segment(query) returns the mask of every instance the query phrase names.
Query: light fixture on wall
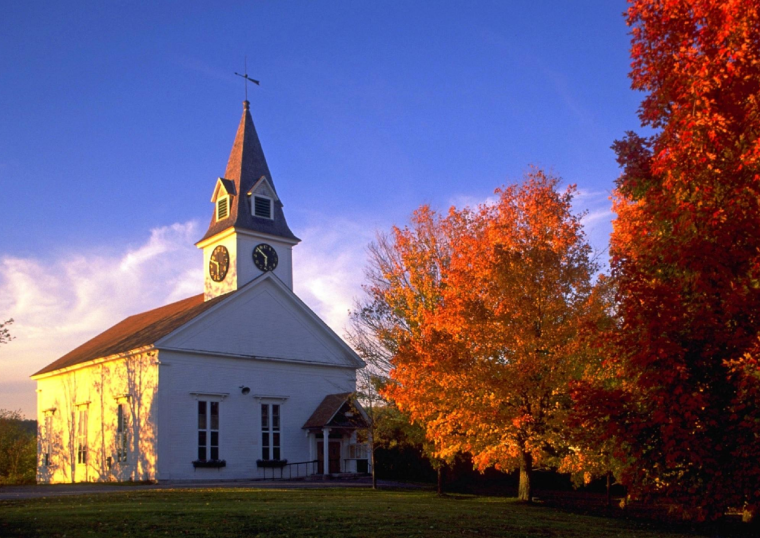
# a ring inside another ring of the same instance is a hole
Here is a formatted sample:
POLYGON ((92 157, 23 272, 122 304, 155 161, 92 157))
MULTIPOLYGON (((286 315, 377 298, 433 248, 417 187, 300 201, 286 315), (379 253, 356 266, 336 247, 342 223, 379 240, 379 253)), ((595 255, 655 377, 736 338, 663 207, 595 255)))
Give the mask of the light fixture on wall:
POLYGON ((249 394, 251 389, 249 387, 240 385, 242 386, 238 387, 241 389, 241 393, 244 395, 245 395, 249 394))

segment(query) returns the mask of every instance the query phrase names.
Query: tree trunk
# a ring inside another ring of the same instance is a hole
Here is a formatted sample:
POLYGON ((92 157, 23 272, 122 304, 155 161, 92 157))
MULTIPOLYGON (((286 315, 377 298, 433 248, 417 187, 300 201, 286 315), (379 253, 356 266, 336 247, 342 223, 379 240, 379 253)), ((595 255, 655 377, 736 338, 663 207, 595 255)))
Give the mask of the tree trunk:
POLYGON ((754 527, 760 526, 758 523, 758 519, 755 515, 755 511, 745 506, 742 513, 742 519, 743 523, 751 524, 754 527))
POLYGON ((606 490, 607 500, 607 507, 609 510, 612 506, 611 487, 611 475, 612 475, 611 471, 608 471, 607 474, 606 490))
POLYGON ((377 481, 375 461, 375 450, 374 435, 370 432, 369 440, 370 450, 370 458, 372 478, 372 489, 375 490, 377 489, 377 481))
POLYGON ((532 466, 533 463, 531 454, 523 451, 520 456, 520 469, 518 495, 518 500, 528 502, 532 502, 532 492, 531 488, 532 466))
POLYGON ((444 473, 445 469, 442 463, 437 469, 437 495, 444 495, 444 473))

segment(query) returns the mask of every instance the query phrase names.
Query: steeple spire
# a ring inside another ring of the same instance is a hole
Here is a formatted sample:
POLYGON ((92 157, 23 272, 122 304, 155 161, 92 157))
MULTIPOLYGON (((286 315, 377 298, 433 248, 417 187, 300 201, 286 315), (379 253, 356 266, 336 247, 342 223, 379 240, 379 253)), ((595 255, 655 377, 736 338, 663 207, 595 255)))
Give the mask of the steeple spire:
POLYGON ((221 219, 217 218, 217 212, 213 215, 208 229, 201 241, 231 227, 253 231, 299 241, 289 228, 285 219, 281 202, 278 197, 250 112, 250 103, 246 99, 243 103, 243 113, 236 134, 223 179, 230 195, 229 216, 221 219), (272 211, 272 218, 261 218, 253 215, 251 204, 252 190, 263 178, 266 180, 273 191, 274 197, 272 211))
POLYGON ((268 167, 250 112, 250 101, 243 101, 243 114, 241 118, 225 172, 225 178, 235 181, 237 185, 243 185, 247 192, 261 176, 266 176, 273 185, 268 167))

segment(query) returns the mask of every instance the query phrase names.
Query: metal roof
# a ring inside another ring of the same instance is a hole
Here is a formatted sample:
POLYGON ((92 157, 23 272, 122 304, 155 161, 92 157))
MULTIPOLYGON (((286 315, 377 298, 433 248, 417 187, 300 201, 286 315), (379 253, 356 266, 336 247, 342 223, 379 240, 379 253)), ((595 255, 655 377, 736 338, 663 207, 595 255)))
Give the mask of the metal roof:
POLYGON ((70 367, 100 358, 130 351, 153 344, 230 295, 228 293, 205 302, 203 293, 153 310, 128 317, 50 364, 33 375, 35 376, 70 367))

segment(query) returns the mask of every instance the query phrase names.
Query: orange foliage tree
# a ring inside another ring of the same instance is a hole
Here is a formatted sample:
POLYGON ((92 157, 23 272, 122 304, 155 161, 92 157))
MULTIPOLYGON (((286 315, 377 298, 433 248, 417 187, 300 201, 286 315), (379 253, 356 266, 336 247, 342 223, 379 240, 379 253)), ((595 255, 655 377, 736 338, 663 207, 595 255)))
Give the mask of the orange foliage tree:
POLYGON ((582 374, 584 347, 578 343, 579 326, 590 309, 593 273, 596 269, 578 217, 571 212, 574 187, 558 193, 558 180, 534 169, 522 184, 497 190, 498 201, 473 210, 452 208, 443 216, 424 206, 414 213, 411 225, 382 238, 372 249, 367 301, 361 310, 375 321, 376 336, 392 350, 390 381, 384 393, 416 422, 422 423, 438 457, 446 460, 461 452, 470 453, 477 468, 520 469, 519 498, 529 501, 531 469, 558 455, 566 436, 562 425, 569 405, 568 381, 582 374))
POLYGON ((668 499, 686 516, 700 519, 720 517, 728 506, 757 508, 760 503, 760 341, 760 81, 760 3, 754 0, 632 0, 626 16, 632 28, 632 87, 647 93, 639 111, 642 123, 656 130, 648 139, 631 133, 613 146, 624 169, 615 193, 614 208, 617 214, 611 242, 611 266, 618 292, 619 333, 615 343, 618 384, 579 393, 604 418, 605 439, 612 439, 629 454, 625 477, 634 492, 655 493, 668 499))

